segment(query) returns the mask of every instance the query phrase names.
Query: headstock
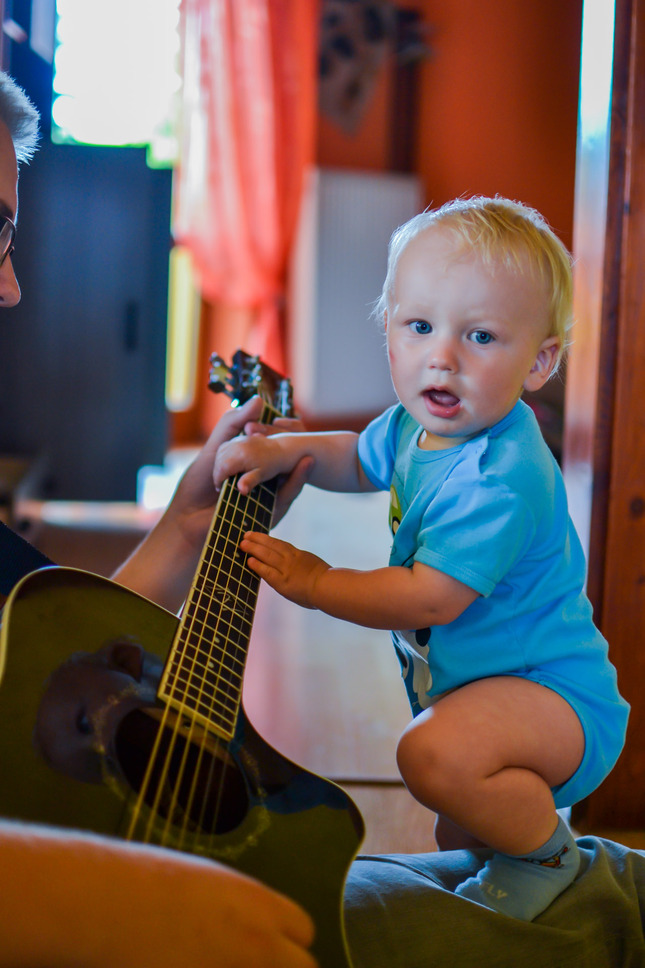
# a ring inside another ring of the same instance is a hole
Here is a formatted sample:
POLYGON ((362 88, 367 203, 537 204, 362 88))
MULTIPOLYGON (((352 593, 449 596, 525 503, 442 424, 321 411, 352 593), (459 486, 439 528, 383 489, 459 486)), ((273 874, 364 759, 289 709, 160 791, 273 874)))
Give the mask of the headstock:
POLYGON ((231 398, 233 406, 241 405, 255 395, 259 395, 275 414, 281 416, 293 416, 292 386, 290 380, 263 363, 258 356, 253 356, 240 349, 233 355, 231 367, 227 365, 219 355, 212 354, 210 360, 209 388, 214 392, 224 392, 231 398))

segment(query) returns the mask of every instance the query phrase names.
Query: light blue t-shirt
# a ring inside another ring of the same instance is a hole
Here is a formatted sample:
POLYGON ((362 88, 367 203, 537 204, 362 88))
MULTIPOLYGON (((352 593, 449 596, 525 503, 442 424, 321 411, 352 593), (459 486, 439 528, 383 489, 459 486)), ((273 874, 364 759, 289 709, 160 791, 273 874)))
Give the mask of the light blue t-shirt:
POLYGON ((378 488, 391 491, 390 522, 394 537, 389 564, 410 567, 416 560, 458 579, 480 595, 455 621, 428 629, 392 632, 414 716, 446 692, 473 680, 495 675, 513 674, 544 681, 568 696, 570 689, 576 691, 577 703, 589 693, 617 710, 617 732, 624 731, 628 707, 618 694, 615 670, 608 658, 607 642, 593 624, 591 605, 584 591, 586 567, 583 551, 568 512, 564 482, 558 466, 545 443, 531 409, 521 401, 500 422, 464 444, 446 450, 426 451, 417 446, 421 429, 400 404, 393 406, 369 425, 359 437, 359 459, 370 481, 378 488))

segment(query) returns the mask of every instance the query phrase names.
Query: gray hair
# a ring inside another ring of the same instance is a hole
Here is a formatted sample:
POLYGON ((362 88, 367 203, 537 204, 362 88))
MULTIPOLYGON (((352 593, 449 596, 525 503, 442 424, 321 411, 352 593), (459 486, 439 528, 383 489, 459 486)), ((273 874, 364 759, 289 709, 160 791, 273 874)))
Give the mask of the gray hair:
POLYGON ((0 72, 0 120, 6 124, 13 142, 18 164, 30 161, 38 146, 39 134, 39 115, 38 111, 22 88, 5 72, 0 72))

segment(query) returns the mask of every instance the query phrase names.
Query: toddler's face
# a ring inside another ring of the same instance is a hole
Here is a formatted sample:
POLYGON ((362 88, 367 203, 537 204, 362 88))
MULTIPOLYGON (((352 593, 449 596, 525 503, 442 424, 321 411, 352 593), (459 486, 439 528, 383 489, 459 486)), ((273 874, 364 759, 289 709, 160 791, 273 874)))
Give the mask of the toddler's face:
POLYGON ((502 419, 514 407, 523 389, 536 390, 547 380, 556 362, 559 338, 548 336, 548 302, 545 288, 532 275, 497 264, 484 263, 475 252, 458 249, 452 236, 441 227, 431 227, 412 240, 401 254, 397 268, 391 302, 386 321, 389 362, 394 387, 401 403, 424 429, 419 446, 428 449, 448 448, 461 443, 502 419))

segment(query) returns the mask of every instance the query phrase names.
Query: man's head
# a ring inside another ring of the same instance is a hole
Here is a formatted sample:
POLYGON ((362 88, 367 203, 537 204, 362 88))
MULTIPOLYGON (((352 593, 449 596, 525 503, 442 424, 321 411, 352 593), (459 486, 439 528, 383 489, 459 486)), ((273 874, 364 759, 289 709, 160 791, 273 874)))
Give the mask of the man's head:
POLYGON ((570 254, 539 213, 523 204, 500 197, 493 198, 478 196, 453 200, 434 210, 429 210, 414 217, 395 231, 390 242, 387 273, 376 313, 382 320, 390 303, 398 261, 409 243, 420 234, 433 226, 439 227, 454 237, 456 251, 475 253, 492 271, 497 265, 522 275, 528 273, 545 287, 548 300, 549 335, 559 339, 558 362, 566 348, 568 332, 572 323, 573 286, 570 254))
POLYGON ((20 289, 14 273, 11 257, 18 205, 17 187, 19 163, 30 159, 36 149, 38 140, 38 113, 25 94, 7 74, 0 72, 0 307, 9 308, 16 305, 20 299, 20 289))

